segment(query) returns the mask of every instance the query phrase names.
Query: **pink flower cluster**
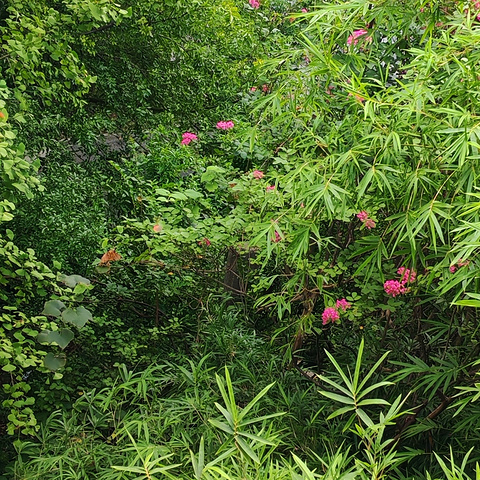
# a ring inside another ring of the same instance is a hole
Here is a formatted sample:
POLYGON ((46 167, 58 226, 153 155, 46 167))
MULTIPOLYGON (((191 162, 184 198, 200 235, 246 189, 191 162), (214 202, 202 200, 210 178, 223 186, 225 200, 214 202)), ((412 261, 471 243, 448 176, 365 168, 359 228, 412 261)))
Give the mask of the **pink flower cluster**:
POLYGON ((197 243, 201 246, 205 246, 207 247, 211 245, 211 241, 207 238, 206 237, 204 238, 197 243))
POLYGON ((363 223, 365 227, 366 228, 370 230, 370 229, 375 228, 376 225, 374 220, 370 218, 369 219, 369 214, 365 211, 361 211, 356 215, 363 223))
POLYGON ((226 130, 230 129, 234 127, 234 122, 232 121, 219 121, 216 126, 218 130, 219 129, 226 130))
POLYGON ((413 283, 416 279, 416 272, 407 268, 402 266, 397 271, 398 274, 402 276, 400 281, 402 284, 409 283, 413 283))
POLYGON ((393 297, 406 293, 410 290, 407 286, 408 283, 413 283, 416 279, 416 272, 405 267, 401 267, 396 271, 400 276, 400 280, 389 280, 384 283, 384 289, 387 294, 393 297))
MULTIPOLYGON (((360 29, 355 31, 348 37, 347 41, 347 45, 357 45, 359 38, 368 34, 368 31, 364 29, 360 29)), ((367 40, 372 38, 371 37, 367 37, 366 41, 367 40)))
POLYGON ((262 171, 258 170, 254 170, 253 173, 253 177, 256 179, 262 179, 264 177, 264 173, 262 171))
POLYGON ((345 311, 352 306, 351 305, 344 297, 343 299, 339 300, 336 301, 336 308, 345 311))
MULTIPOLYGON (((474 7, 477 11, 480 10, 480 1, 475 1, 473 4, 474 7)), ((479 20, 480 22, 480 13, 478 13, 476 17, 478 21, 479 20)))
POLYGON ((257 0, 249 0, 249 3, 252 8, 257 9, 260 7, 260 2, 257 0))
POLYGON ((340 311, 345 311, 352 306, 345 298, 336 301, 336 307, 329 307, 325 308, 322 314, 322 324, 325 325, 330 322, 334 323, 336 321, 340 318, 340 311))
POLYGON ((275 190, 275 186, 274 185, 270 185, 266 187, 266 191, 268 192, 273 191, 275 190))
POLYGON ((348 96, 351 97, 355 97, 355 98, 358 102, 363 103, 365 100, 365 98, 360 95, 351 93, 349 93, 348 96))
POLYGON ((188 145, 191 141, 199 139, 198 138, 196 134, 189 132, 185 132, 184 134, 183 132, 181 144, 184 145, 188 145))
POLYGON ((281 239, 281 238, 280 234, 276 231, 275 230, 275 235, 273 239, 272 237, 272 242, 274 243, 278 243, 281 239))
POLYGON ((451 265, 448 270, 452 273, 456 273, 454 272, 459 268, 466 266, 470 263, 467 259, 467 261, 462 261, 464 260, 460 259, 459 260, 455 265, 451 265))

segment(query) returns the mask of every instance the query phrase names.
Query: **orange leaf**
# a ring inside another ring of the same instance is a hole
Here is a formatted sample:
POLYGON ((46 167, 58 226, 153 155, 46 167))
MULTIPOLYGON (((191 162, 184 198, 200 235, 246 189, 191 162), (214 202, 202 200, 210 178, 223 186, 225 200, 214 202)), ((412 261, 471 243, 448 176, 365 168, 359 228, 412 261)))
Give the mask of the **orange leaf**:
POLYGON ((100 263, 100 265, 107 265, 111 262, 120 260, 122 258, 121 255, 116 252, 115 249, 110 249, 109 251, 104 254, 101 258, 100 263))

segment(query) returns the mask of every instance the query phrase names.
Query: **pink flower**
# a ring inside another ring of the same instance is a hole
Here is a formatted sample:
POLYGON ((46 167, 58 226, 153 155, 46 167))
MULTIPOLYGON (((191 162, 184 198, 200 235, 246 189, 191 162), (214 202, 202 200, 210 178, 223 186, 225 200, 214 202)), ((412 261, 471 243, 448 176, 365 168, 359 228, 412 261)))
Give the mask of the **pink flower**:
POLYGON ((333 323, 334 322, 340 318, 339 312, 334 308, 332 307, 326 307, 322 314, 322 324, 325 325, 330 321, 333 323))
POLYGON ((349 93, 348 95, 349 97, 353 97, 354 96, 357 101, 361 103, 363 103, 365 100, 365 98, 357 94, 355 94, 349 93))
POLYGON ((416 272, 407 268, 402 266, 397 271, 397 273, 401 275, 401 278, 400 283, 403 285, 414 282, 416 279, 416 272))
POLYGON ((263 92, 266 93, 268 92, 269 88, 267 84, 263 84, 262 89, 263 92))
POLYGON ((253 177, 256 179, 260 179, 264 177, 264 173, 262 171, 258 170, 254 170, 253 173, 253 177))
POLYGON ((257 87, 256 86, 252 86, 250 89, 251 92, 255 92, 257 89, 257 87))
POLYGON ((389 280, 384 283, 384 289, 387 294, 392 296, 393 297, 397 296, 398 295, 406 293, 409 290, 403 286, 399 281, 395 280, 389 280))
POLYGON ((368 33, 368 31, 364 29, 360 29, 355 31, 348 37, 347 41, 347 45, 349 45, 349 46, 353 44, 355 45, 358 43, 358 39, 368 33))
POLYGON ((269 191, 273 191, 275 190, 275 186, 274 185, 270 185, 266 187, 266 191, 269 192, 269 191))
POLYGON ((302 8, 301 12, 303 13, 307 13, 308 11, 308 9, 306 8, 302 8))
POLYGON ((343 299, 339 300, 336 301, 336 308, 345 311, 352 306, 351 305, 344 297, 343 299))
POLYGON ((260 7, 260 4, 258 0, 249 0, 249 3, 252 8, 257 9, 260 7))
POLYGON ((200 241, 197 243, 201 246, 207 246, 207 247, 211 245, 211 243, 209 239, 205 237, 200 241))
POLYGON ((275 230, 275 235, 273 239, 272 237, 272 242, 277 243, 281 240, 281 238, 280 234, 276 231, 275 230))
POLYGON ((375 221, 370 218, 367 218, 364 223, 365 228, 369 229, 369 230, 376 227, 375 221))
POLYGON ((365 222, 368 218, 369 216, 367 212, 365 211, 360 211, 356 216, 363 222, 365 222))
POLYGON ((234 127, 234 122, 232 121, 219 121, 216 126, 219 129, 226 130, 230 129, 234 127))
POLYGON ((182 134, 182 140, 181 144, 184 145, 188 145, 191 141, 199 139, 198 138, 196 134, 190 132, 186 132, 182 134))
POLYGON ((369 217, 368 213, 366 211, 362 211, 355 215, 364 223, 365 228, 369 229, 375 228, 376 224, 374 220, 370 218, 369 217))
POLYGON ((470 262, 468 260, 466 261, 461 260, 463 259, 459 259, 459 260, 455 265, 451 265, 449 268, 450 272, 453 273, 459 268, 466 266, 468 266, 470 262))

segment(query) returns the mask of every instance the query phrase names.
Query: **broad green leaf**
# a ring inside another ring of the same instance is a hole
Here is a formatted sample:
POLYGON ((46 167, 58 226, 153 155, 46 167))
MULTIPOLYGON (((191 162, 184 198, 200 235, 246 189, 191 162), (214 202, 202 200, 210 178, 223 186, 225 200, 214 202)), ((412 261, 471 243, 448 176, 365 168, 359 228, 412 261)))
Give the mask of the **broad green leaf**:
POLYGON ((63 320, 74 325, 79 329, 83 327, 89 320, 92 320, 92 316, 91 312, 86 309, 82 306, 76 308, 68 308, 61 313, 63 320))
POLYGON ((66 356, 63 354, 55 355, 51 352, 46 355, 44 359, 44 366, 52 371, 55 371, 65 366, 66 362, 66 356))
POLYGON ((58 279, 69 287, 74 288, 78 283, 82 283, 88 285, 90 285, 90 280, 83 277, 79 275, 70 275, 68 276, 63 274, 59 274, 58 279))
POLYGON ((61 311, 66 308, 65 304, 59 300, 50 300, 45 303, 43 312, 41 313, 44 315, 57 317, 61 315, 61 311))
POLYGON ((73 332, 69 329, 65 328, 57 331, 44 330, 37 335, 37 341, 42 344, 51 344, 53 343, 57 345, 62 349, 66 347, 74 337, 73 332))

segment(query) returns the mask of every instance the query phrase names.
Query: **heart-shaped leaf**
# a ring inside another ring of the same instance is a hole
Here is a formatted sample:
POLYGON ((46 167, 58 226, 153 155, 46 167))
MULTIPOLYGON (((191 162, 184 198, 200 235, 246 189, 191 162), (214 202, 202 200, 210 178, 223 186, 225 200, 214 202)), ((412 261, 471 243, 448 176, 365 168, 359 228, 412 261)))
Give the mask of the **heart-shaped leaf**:
POLYGON ((66 347, 74 337, 73 332, 69 329, 65 328, 57 331, 44 330, 38 334, 37 339, 39 343, 44 344, 57 344, 62 350, 66 347))
POLYGON ((62 274, 61 273, 58 277, 59 281, 63 282, 64 283, 69 287, 74 288, 78 283, 82 283, 88 285, 90 284, 90 280, 87 279, 79 275, 69 275, 69 276, 62 274))
POLYGON ((65 366, 66 362, 66 358, 65 354, 62 353, 58 355, 55 355, 51 353, 48 353, 44 358, 44 366, 50 370, 55 371, 65 366))
POLYGON ((41 313, 44 315, 57 317, 61 315, 61 310, 65 309, 66 307, 64 303, 59 300, 50 300, 45 303, 43 312, 41 313))
POLYGON ((91 312, 86 309, 82 306, 76 308, 68 308, 62 312, 62 318, 67 322, 72 324, 76 326, 80 329, 88 322, 86 321, 92 320, 92 316, 91 312))

